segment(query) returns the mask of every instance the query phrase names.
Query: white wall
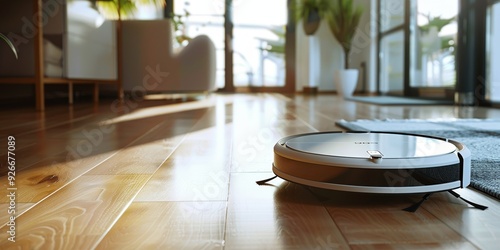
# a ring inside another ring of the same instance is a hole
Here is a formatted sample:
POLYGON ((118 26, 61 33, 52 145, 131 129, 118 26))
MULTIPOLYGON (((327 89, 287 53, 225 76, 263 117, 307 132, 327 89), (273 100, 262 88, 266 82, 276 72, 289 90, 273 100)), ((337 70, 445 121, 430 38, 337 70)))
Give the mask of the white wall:
POLYGON ((366 74, 366 91, 371 92, 375 92, 377 79, 376 80, 377 50, 377 24, 376 1, 366 0, 355 0, 354 3, 362 7, 364 11, 354 38, 350 58, 350 68, 356 68, 360 69, 360 73, 358 81, 357 90, 361 91, 363 87, 363 74, 366 74), (366 72, 362 72, 360 66, 363 61, 366 65, 366 72))
MULTIPOLYGON (((309 69, 309 55, 311 52, 309 37, 305 35, 302 26, 302 20, 296 25, 296 91, 302 91, 303 87, 308 85, 310 74, 319 74, 314 78, 318 79, 316 85, 319 91, 331 91, 336 89, 333 83, 333 76, 335 69, 343 69, 344 57, 341 46, 333 36, 328 26, 327 22, 323 19, 318 30, 315 34, 319 41, 320 57, 317 62, 320 64, 319 70, 309 69)), ((354 39, 350 57, 350 68, 356 68, 360 69, 361 62, 365 61, 367 72, 367 91, 374 92, 376 89, 376 30, 376 1, 364 0, 355 0, 355 4, 362 6, 364 12, 354 39)), ((360 76, 358 81, 357 90, 362 90, 363 72, 360 70, 360 76)))
POLYGON ((335 89, 333 82, 333 73, 335 69, 340 69, 342 66, 342 50, 340 45, 334 38, 329 29, 328 23, 323 19, 319 27, 319 28, 314 35, 317 39, 319 43, 320 58, 318 58, 316 62, 310 62, 310 60, 309 55, 314 49, 310 39, 304 32, 302 26, 302 20, 297 24, 296 33, 296 91, 302 91, 303 87, 308 85, 311 73, 313 78, 317 81, 310 84, 313 86, 317 86, 319 91, 331 91, 335 89), (319 65, 319 68, 310 68, 310 63, 314 65, 319 65))

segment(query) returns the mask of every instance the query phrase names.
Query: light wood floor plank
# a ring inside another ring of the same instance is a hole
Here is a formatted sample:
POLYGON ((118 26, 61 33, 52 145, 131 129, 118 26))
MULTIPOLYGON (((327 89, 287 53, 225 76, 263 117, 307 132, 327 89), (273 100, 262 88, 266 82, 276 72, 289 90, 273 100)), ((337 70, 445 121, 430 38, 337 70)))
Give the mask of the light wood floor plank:
POLYGON ((317 248, 326 249, 349 249, 346 241, 326 210, 305 187, 280 180, 272 180, 273 185, 259 186, 254 181, 270 177, 270 174, 241 173, 231 174, 231 183, 228 209, 226 235, 226 249, 313 249, 317 248))
POLYGON ((411 213, 404 211, 387 208, 383 209, 370 208, 356 209, 334 208, 329 208, 328 210, 350 245, 369 244, 392 244, 411 243, 415 244, 426 243, 447 243, 466 242, 468 241, 428 212, 423 210, 416 213, 411 213))
POLYGON ((447 225, 457 232, 462 235, 481 249, 496 249, 500 240, 500 208, 497 200, 484 196, 478 195, 479 192, 471 188, 456 190, 463 197, 477 203, 490 207, 484 211, 476 209, 464 202, 447 193, 442 193, 433 195, 424 206, 426 210, 433 214, 447 225))
MULTIPOLYGON (((11 247, 26 249, 91 249, 113 225, 118 217, 122 214, 138 191, 147 181, 148 176, 134 175, 124 175, 120 176, 83 176, 33 207, 17 219, 16 245, 8 243, 6 237, 0 237, 0 245, 4 249, 11 247)), ((0 231, 6 231, 6 227, 1 227, 0 231)))
POLYGON ((175 158, 169 158, 154 174, 135 199, 135 201, 188 201, 195 202, 218 201, 226 201, 228 196, 229 174, 228 166, 218 163, 213 164, 209 163, 187 163, 184 161, 177 162, 175 158))
MULTIPOLYGON (((255 181, 272 176, 273 146, 282 137, 299 133, 340 130, 334 123, 341 119, 380 119, 499 118, 500 110, 482 107, 434 106, 388 106, 351 102, 330 94, 311 95, 258 93, 254 94, 216 94, 183 102, 166 100, 126 102, 118 109, 111 107, 113 100, 104 100, 98 105, 53 105, 42 113, 24 107, 0 112, 0 120, 12 119, 17 125, 0 122, 0 143, 6 146, 6 136, 11 133, 16 134, 17 186, 16 206, 19 216, 16 230, 18 242, 11 244, 6 237, 0 237, 0 249, 146 249, 150 248, 173 249, 496 249, 500 243, 500 201, 469 188, 457 191, 469 200, 489 206, 487 211, 477 210, 445 193, 432 195, 415 214, 400 210, 421 199, 421 195, 375 195, 331 191, 297 185, 278 178, 263 186, 258 186, 255 181)), ((0 171, 0 223, 7 223, 8 207, 6 169, 2 167, 0 171)), ((5 147, 0 147, 0 164, 6 161, 5 147)), ((5 224, 0 230, 6 232, 5 224)))
POLYGON ((423 203, 422 207, 414 213, 401 210, 420 200, 422 195, 405 195, 365 194, 325 190, 312 188, 313 193, 321 199, 348 242, 352 246, 374 246, 406 244, 409 248, 418 246, 420 244, 451 246, 458 244, 469 247, 475 247, 469 241, 440 220, 430 212, 424 209, 427 203, 423 203))
POLYGON ((400 249, 409 250, 454 250, 458 249, 465 250, 474 250, 479 249, 468 242, 447 242, 445 243, 418 243, 410 244, 412 243, 404 244, 384 244, 362 245, 352 245, 351 248, 353 250, 376 250, 380 249, 389 250, 402 250, 400 249))
POLYGON ((89 175, 98 174, 153 174, 158 168, 172 153, 177 147, 183 139, 184 135, 181 133, 177 135, 172 133, 172 124, 166 123, 162 123, 149 131, 131 144, 121 150, 111 159, 99 165, 88 173, 89 175))
POLYGON ((13 216, 15 217, 23 213, 27 210, 33 207, 34 203, 20 203, 16 202, 16 204, 14 204, 0 203, 0 212, 1 210, 0 217, 0 225, 4 225, 10 221, 10 217, 13 216), (9 213, 9 209, 13 211, 13 213, 9 213))
POLYGON ((223 249, 224 243, 224 230, 226 210, 226 202, 205 202, 201 203, 185 202, 134 202, 127 210, 97 247, 97 249, 191 249, 223 249))
MULTIPOLYGON (((60 157, 48 158, 26 169, 16 172, 17 201, 20 202, 35 203, 49 196, 62 187, 79 177, 87 171, 113 155, 116 152, 106 152, 108 153, 99 154, 94 156, 67 161, 65 161, 66 154, 61 155, 60 157)), ((9 198, 5 195, 0 196, 0 203, 7 203, 9 198)), ((0 185, 7 186, 7 178, 0 178, 0 185)))

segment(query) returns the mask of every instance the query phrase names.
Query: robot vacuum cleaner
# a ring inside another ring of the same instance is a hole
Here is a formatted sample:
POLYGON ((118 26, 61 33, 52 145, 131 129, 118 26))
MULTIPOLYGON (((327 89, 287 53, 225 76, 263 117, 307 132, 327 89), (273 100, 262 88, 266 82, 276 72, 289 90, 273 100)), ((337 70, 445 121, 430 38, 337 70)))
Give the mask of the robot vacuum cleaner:
POLYGON ((467 187, 470 183, 471 167, 471 155, 467 147, 460 143, 449 139, 414 134, 383 132, 321 132, 317 133, 302 134, 286 137, 277 142, 274 147, 274 161, 272 170, 277 176, 289 181, 315 187, 343 191, 371 193, 392 193, 396 194, 411 193, 429 193, 467 187))

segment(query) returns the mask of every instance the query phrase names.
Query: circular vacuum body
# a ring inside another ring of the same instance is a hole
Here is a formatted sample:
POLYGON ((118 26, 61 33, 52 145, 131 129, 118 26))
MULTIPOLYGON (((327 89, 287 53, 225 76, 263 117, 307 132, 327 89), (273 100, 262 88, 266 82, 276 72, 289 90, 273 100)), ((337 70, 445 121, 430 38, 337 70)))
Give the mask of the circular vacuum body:
POLYGON ((443 191, 468 186, 470 182, 470 151, 461 143, 443 138, 412 134, 384 132, 325 132, 319 133, 300 134, 283 138, 274 147, 274 155, 273 172, 278 176, 289 181, 311 186, 335 190, 371 193, 421 193, 443 191))

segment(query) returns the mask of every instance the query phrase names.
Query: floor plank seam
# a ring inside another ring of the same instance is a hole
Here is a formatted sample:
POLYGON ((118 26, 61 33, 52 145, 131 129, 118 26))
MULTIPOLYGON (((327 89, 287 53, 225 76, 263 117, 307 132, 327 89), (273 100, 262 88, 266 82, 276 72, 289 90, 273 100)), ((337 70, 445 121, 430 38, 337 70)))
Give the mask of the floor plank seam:
MULTIPOLYGON (((184 135, 177 145, 174 148, 165 158, 159 165, 152 174, 147 174, 150 176, 131 198, 129 202, 128 202, 126 206, 124 206, 123 210, 120 214, 114 221, 107 229, 105 233, 97 240, 93 247, 93 249, 94 249, 99 246, 99 245, 106 236, 113 228, 115 225, 127 210, 135 201, 134 202, 135 199, 148 183, 152 178, 157 171, 159 170, 175 151, 182 143, 185 139, 187 135, 184 135)), ((156 129, 166 122, 163 122, 154 127, 156 129)))
MULTIPOLYGON (((450 230, 454 232, 465 240, 472 245, 478 249, 481 249, 481 247, 477 245, 468 237, 457 230, 444 220, 442 219, 437 215, 429 209, 425 207, 421 207, 420 209, 422 209, 426 211, 439 221, 444 225, 446 225, 450 230)), ((462 203, 466 206, 469 206, 464 202, 462 203)), ((435 203, 436 203, 436 201, 432 201, 435 203)), ((446 195, 448 195, 447 193, 446 195)))
MULTIPOLYGON (((92 170, 111 158, 117 154, 125 148, 130 146, 134 143, 148 134, 148 133, 152 131, 150 130, 144 134, 140 136, 124 147, 118 150, 117 150, 112 154, 98 163, 94 165, 95 166, 88 169, 88 170, 77 176, 63 185, 44 197, 40 200, 36 202, 35 203, 35 204, 28 209, 17 215, 16 218, 18 218, 24 214, 29 210, 30 210, 39 204, 55 194, 70 184, 76 181, 80 177, 85 175, 92 170)), ((154 125, 153 129, 157 128, 160 124, 159 124, 155 126, 154 125)), ((2 227, 6 226, 6 224, 5 223, 2 227)))

